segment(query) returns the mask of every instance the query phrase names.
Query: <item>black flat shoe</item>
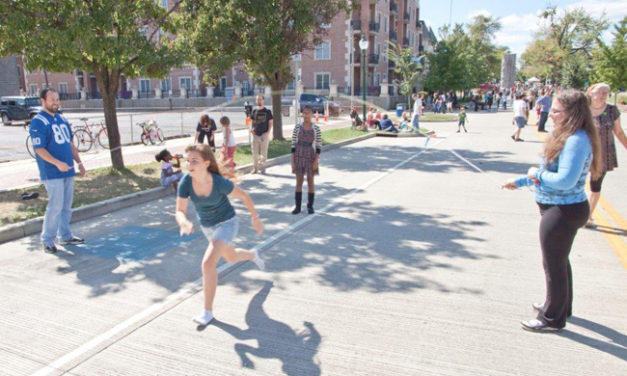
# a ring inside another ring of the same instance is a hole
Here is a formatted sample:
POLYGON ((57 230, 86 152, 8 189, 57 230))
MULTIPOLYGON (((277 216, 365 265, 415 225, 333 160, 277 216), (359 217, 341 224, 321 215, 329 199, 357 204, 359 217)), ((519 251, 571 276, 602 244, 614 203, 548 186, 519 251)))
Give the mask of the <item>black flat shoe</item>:
POLYGON ((521 321, 522 329, 529 331, 536 332, 555 332, 561 330, 561 328, 552 327, 545 323, 537 319, 530 319, 532 320, 521 321))

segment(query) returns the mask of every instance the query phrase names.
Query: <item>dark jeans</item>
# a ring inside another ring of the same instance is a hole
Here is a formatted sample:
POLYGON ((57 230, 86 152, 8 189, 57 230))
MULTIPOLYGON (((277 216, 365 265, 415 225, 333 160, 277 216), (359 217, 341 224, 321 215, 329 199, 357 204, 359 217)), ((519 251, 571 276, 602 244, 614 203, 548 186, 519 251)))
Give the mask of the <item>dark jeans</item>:
POLYGON ((547 205, 538 203, 541 212, 540 231, 539 229, 546 283, 546 297, 543 310, 538 315, 538 319, 552 327, 561 328, 565 326, 567 317, 572 316, 573 287, 571 266, 569 260, 569 256, 575 236, 579 228, 585 224, 589 216, 589 207, 588 200, 580 203, 565 205, 547 205))
POLYGON ((205 135, 206 137, 209 145, 214 152, 215 150, 215 143, 211 136, 207 135, 206 134, 201 132, 198 137, 198 143, 202 144, 203 142, 204 144, 205 135))
POLYGON ((538 124, 538 131, 544 131, 545 129, 545 125, 547 121, 548 117, 548 112, 541 112, 538 124))

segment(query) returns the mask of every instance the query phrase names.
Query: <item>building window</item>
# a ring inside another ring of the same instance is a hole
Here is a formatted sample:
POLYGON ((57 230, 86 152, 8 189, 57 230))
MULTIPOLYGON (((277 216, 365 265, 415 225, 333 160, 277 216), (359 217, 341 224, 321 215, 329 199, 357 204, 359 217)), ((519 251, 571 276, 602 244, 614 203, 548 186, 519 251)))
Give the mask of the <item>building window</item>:
POLYGON ((38 85, 36 84, 30 84, 29 87, 30 95, 38 95, 39 93, 38 85))
POLYGON ((58 85, 58 91, 61 95, 62 94, 68 93, 68 84, 65 82, 60 82, 58 85))
POLYGON ((380 82, 380 73, 376 73, 375 80, 375 86, 379 86, 380 82))
POLYGON ((149 93, 151 89, 150 88, 150 79, 140 79, 140 92, 143 93, 149 93))
POLYGON ((165 92, 169 92, 171 89, 171 80, 170 78, 166 78, 161 81, 161 90, 165 92))
POLYGON ((167 0, 161 0, 161 4, 163 8, 167 9, 168 5, 167 4, 167 0))
POLYGON ((322 43, 317 46, 316 45, 315 56, 315 60, 330 60, 330 42, 322 42, 322 43))
POLYGON ((329 89, 330 79, 330 73, 315 73, 315 88, 319 90, 325 89, 329 89))
POLYGON ((388 21, 387 17, 385 18, 384 19, 384 32, 387 33, 388 31, 388 21))
POLYGON ((188 90, 191 90, 191 77, 180 77, 179 80, 179 85, 180 89, 182 89, 184 88, 188 90))
POLYGON ((297 53, 299 54, 292 55, 292 60, 295 61, 301 61, 302 59, 302 55, 301 53, 297 53))

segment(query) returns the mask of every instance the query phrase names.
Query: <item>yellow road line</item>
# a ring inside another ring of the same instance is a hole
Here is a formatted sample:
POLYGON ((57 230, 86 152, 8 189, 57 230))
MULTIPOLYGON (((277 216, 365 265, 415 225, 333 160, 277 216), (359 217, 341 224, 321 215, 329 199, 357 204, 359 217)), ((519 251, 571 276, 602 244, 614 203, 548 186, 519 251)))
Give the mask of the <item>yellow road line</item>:
POLYGON ((607 200, 605 200, 603 196, 600 196, 599 205, 609 216, 618 228, 620 228, 625 231, 627 231, 627 222, 613 207, 607 200))
MULTIPOLYGON (((623 265, 626 270, 627 268, 627 245, 623 240, 621 236, 615 233, 610 233, 602 231, 603 235, 610 245, 612 249, 616 254, 623 265)), ((597 225, 607 228, 613 227, 612 225, 601 212, 597 206, 597 210, 593 213, 593 217, 597 225)), ((610 204, 606 200, 604 210, 605 211, 606 207, 609 207, 612 212, 617 215, 620 220, 624 221, 620 215, 614 211, 610 204)), ((624 227, 616 223, 620 229, 626 230, 624 227)))

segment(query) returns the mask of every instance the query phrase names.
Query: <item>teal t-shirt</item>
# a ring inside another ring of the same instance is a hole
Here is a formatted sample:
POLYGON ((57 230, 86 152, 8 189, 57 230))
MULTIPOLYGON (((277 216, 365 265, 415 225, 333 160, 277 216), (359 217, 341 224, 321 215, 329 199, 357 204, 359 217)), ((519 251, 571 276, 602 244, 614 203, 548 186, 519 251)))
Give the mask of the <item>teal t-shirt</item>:
POLYGON ((207 196, 199 196, 195 194, 192 184, 192 178, 189 174, 185 174, 179 183, 178 188, 178 197, 185 198, 189 198, 193 202, 200 222, 203 227, 210 227, 235 217, 235 211, 227 196, 232 192, 234 185, 231 181, 217 174, 212 173, 213 185, 211 193, 207 196))

